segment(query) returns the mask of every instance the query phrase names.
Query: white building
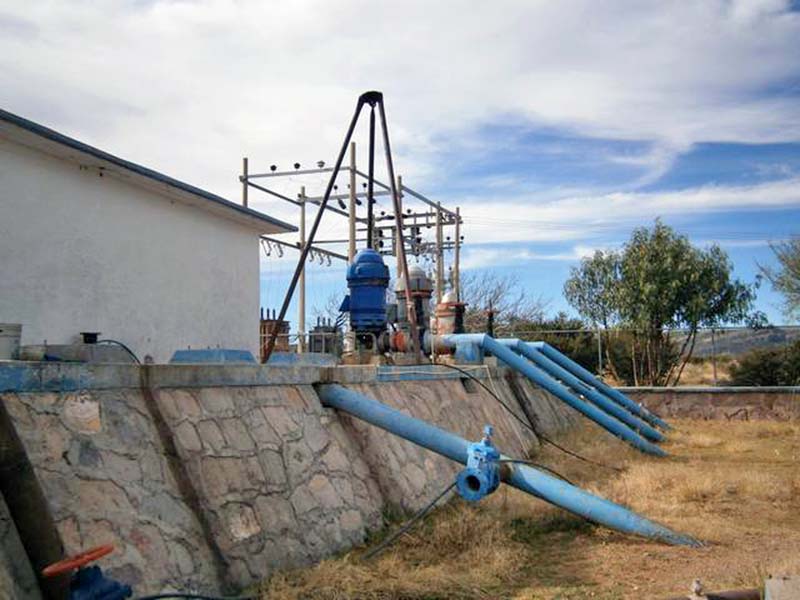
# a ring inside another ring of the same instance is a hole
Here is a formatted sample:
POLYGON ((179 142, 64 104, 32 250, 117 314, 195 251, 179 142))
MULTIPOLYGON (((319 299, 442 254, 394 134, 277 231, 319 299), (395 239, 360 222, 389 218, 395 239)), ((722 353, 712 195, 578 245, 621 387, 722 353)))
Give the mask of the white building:
POLYGON ((116 157, 0 109, 0 322, 23 324, 22 344, 63 344, 77 341, 81 331, 96 331, 126 344, 141 357, 149 354, 158 362, 166 362, 176 349, 216 347, 246 349, 258 357, 259 307, 259 235, 296 231, 294 227, 200 189, 116 157))

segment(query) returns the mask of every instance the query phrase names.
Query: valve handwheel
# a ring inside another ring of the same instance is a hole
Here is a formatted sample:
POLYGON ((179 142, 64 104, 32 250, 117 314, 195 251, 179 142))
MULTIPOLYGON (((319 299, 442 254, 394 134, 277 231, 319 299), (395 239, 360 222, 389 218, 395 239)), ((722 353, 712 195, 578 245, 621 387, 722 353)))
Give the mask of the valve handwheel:
POLYGON ((52 577, 70 572, 98 559, 111 553, 114 548, 113 544, 106 544, 91 549, 71 557, 65 558, 44 568, 42 574, 46 577, 52 577))

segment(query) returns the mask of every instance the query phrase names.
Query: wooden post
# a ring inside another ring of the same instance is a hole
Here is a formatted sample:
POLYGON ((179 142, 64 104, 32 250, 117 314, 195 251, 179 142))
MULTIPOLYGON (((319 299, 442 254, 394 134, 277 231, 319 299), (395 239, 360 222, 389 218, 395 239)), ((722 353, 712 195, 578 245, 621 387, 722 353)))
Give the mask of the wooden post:
MULTIPOLYGON (((403 250, 404 249, 400 247, 401 241, 400 233, 395 226, 394 232, 396 263, 396 280, 399 282, 403 276, 401 255, 403 250)), ((402 181, 402 176, 398 174, 397 179, 398 204, 400 211, 399 223, 403 223, 402 210, 403 186, 402 181)))
POLYGON ((356 143, 351 141, 350 150, 350 165, 349 198, 349 235, 348 258, 349 263, 353 262, 356 251, 356 166, 356 143))
POLYGON ((460 292, 460 226, 461 222, 460 211, 460 207, 456 207, 455 212, 456 216, 455 231, 454 261, 453 272, 453 286, 456 302, 460 302, 461 297, 460 292))
MULTIPOLYGON (((305 301, 306 297, 305 272, 305 265, 303 263, 299 278, 298 313, 298 342, 297 347, 299 353, 305 351, 305 301)), ((305 186, 302 185, 300 195, 300 227, 299 225, 300 247, 301 251, 305 248, 306 238, 305 226, 306 208, 306 195, 305 186)))
POLYGON ((441 303, 443 294, 444 286, 443 233, 443 228, 441 207, 441 203, 437 201, 436 214, 436 300, 437 304, 441 303))
POLYGON ((248 158, 244 156, 243 161, 243 169, 242 192, 242 205, 247 208, 248 205, 248 183, 247 179, 248 175, 248 158))

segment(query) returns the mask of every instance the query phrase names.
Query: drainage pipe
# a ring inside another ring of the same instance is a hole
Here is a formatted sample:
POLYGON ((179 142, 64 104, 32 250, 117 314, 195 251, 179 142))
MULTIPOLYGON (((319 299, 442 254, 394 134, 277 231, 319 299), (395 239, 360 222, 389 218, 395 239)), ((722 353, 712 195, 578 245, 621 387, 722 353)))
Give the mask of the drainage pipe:
POLYGON ((527 344, 518 339, 500 339, 496 342, 504 345, 533 362, 543 370, 571 388, 577 393, 582 395, 607 413, 615 417, 651 441, 656 442, 661 442, 665 438, 661 433, 634 415, 625 408, 584 383, 574 375, 527 344))
MULTIPOLYGON (((676 545, 699 546, 699 542, 691 537, 673 531, 612 502, 606 500, 524 464, 504 463, 502 478, 504 482, 514 487, 589 520, 623 532, 634 534, 676 545)), ((324 406, 340 410, 461 464, 467 464, 469 442, 457 435, 405 414, 362 394, 335 384, 317 385, 317 392, 324 406)), ((501 461, 510 459, 503 455, 501 461)))
POLYGON ((560 383, 524 358, 518 355, 486 334, 449 334, 436 336, 434 340, 434 347, 454 348, 460 344, 475 344, 496 357, 569 405, 611 433, 645 453, 657 456, 667 456, 666 452, 637 433, 627 425, 613 417, 594 405, 578 397, 560 383))
POLYGON ((638 404, 614 388, 606 384, 587 370, 565 356, 560 352, 545 342, 529 342, 528 346, 539 351, 547 357, 575 375, 585 383, 597 389, 638 416, 646 420, 652 425, 657 426, 664 430, 672 429, 670 425, 646 408, 638 404))

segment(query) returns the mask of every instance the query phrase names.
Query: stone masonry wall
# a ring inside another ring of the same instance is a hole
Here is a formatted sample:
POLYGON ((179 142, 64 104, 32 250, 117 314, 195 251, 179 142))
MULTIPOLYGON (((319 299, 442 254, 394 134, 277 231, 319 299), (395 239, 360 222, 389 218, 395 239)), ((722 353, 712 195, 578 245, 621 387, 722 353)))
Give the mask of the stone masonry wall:
MULTIPOLYGON (((484 389, 458 376, 411 377, 359 368, 308 371, 259 367, 219 369, 185 366, 154 369, 150 391, 138 387, 138 373, 74 373, 76 384, 58 383, 62 391, 8 391, 0 396, 10 412, 50 503, 68 553, 75 553, 103 543, 114 542, 118 550, 100 563, 110 575, 133 585, 137 594, 174 590, 229 593, 265 578, 277 569, 302 566, 362 542, 370 531, 382 526, 381 511, 390 506, 413 511, 453 480, 457 465, 369 425, 322 407, 312 382, 333 380, 469 439, 479 439, 486 422, 495 426, 497 445, 508 455, 523 456, 537 444, 536 436, 513 419, 484 389)), ((540 430, 551 434, 575 424, 576 413, 520 379, 507 380, 503 369, 480 369, 477 374, 520 415, 531 414, 540 430)), ((2 548, 13 542, 13 533, 0 528, 0 597, 11 597, 2 548)))
POLYGON ((800 420, 800 388, 631 388, 622 390, 636 402, 641 402, 649 409, 666 418, 718 419, 735 420, 800 420))
POLYGON ((166 586, 213 589, 218 584, 214 561, 198 521, 181 496, 140 391, 136 390, 104 390, 88 392, 50 393, 20 393, 3 397, 47 497, 68 555, 110 542, 115 543, 117 551, 102 561, 111 575, 129 583, 142 592, 166 586))
POLYGON ((5 502, 0 496, 0 596, 6 600, 40 600, 41 598, 33 571, 28 561, 5 502))
POLYGON ((356 445, 345 433, 336 416, 322 407, 311 385, 290 386, 230 387, 158 390, 157 399, 175 436, 177 450, 198 490, 202 509, 208 517, 211 531, 225 564, 225 571, 234 587, 256 583, 275 569, 304 565, 363 541, 368 530, 380 527, 383 500, 374 478, 356 445))

